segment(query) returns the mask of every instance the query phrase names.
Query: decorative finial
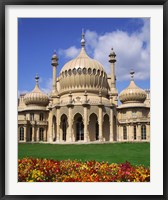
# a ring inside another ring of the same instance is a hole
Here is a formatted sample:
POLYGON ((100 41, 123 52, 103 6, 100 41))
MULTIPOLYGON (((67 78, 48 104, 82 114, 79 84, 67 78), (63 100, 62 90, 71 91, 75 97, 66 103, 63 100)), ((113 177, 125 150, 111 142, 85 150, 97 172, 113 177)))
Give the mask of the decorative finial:
POLYGON ((130 74, 131 76, 131 80, 134 80, 134 75, 135 73, 133 69, 131 69, 130 74))
POLYGON ((84 36, 85 38, 84 29, 82 29, 82 33, 81 46, 84 47, 85 47, 85 41, 84 36))
POLYGON ((36 85, 38 85, 38 83, 39 77, 37 73, 35 78, 36 82, 36 85))

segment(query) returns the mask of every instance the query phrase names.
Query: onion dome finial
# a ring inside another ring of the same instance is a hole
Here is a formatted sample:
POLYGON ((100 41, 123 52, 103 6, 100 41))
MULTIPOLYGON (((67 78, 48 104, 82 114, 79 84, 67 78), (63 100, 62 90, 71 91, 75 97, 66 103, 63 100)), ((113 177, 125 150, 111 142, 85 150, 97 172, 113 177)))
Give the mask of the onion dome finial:
POLYGON ((35 77, 36 83, 37 87, 38 85, 38 83, 39 77, 37 73, 35 77))
POLYGON ((85 47, 85 38, 84 29, 82 29, 82 33, 81 46, 84 47, 85 47))
POLYGON ((131 69, 130 74, 131 76, 131 80, 134 80, 134 75, 135 73, 133 69, 131 69))

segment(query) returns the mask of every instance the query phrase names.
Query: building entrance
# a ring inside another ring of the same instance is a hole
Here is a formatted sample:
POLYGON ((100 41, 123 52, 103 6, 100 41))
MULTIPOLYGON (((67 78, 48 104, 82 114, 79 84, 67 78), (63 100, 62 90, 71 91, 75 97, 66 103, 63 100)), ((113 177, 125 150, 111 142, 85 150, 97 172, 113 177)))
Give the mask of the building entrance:
POLYGON ((77 119, 76 128, 76 139, 77 141, 82 140, 84 140, 84 126, 82 121, 82 117, 80 117, 77 119))

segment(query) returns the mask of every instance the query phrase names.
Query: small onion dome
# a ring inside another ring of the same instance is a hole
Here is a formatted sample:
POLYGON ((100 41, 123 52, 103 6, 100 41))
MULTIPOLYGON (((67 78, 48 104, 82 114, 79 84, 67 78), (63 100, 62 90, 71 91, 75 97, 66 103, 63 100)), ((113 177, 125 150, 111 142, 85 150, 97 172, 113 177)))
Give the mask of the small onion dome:
POLYGON ((131 72, 131 78, 132 78, 130 82, 130 85, 124 90, 120 93, 119 97, 120 101, 124 104, 129 103, 143 103, 145 100, 147 96, 146 92, 142 89, 138 87, 135 83, 133 79, 133 76, 134 72, 131 72))
POLYGON ((47 106, 49 102, 49 99, 47 95, 45 94, 39 89, 38 82, 39 77, 36 74, 35 80, 36 78, 36 85, 32 92, 26 94, 24 97, 24 101, 26 105, 34 104, 38 105, 36 104, 43 106, 47 106))

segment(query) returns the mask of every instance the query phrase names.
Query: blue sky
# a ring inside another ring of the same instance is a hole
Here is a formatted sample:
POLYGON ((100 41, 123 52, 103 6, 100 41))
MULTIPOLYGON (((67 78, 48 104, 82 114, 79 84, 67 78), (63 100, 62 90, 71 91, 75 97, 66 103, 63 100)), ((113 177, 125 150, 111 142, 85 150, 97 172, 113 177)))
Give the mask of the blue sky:
POLYGON ((81 48, 80 44, 82 27, 85 31, 86 49, 89 56, 97 60, 102 63, 107 73, 110 74, 110 64, 108 61, 108 56, 112 47, 116 53, 117 57, 116 69, 117 83, 117 88, 119 92, 129 85, 130 78, 129 71, 134 68, 135 74, 135 80, 137 85, 144 89, 150 88, 150 21, 146 18, 19 18, 18 21, 18 90, 19 94, 25 92, 31 91, 34 88, 35 82, 34 78, 37 72, 40 78, 40 88, 48 94, 51 88, 52 76, 51 58, 55 49, 59 59, 59 65, 57 69, 57 77, 61 69, 65 63, 77 56, 81 48))

